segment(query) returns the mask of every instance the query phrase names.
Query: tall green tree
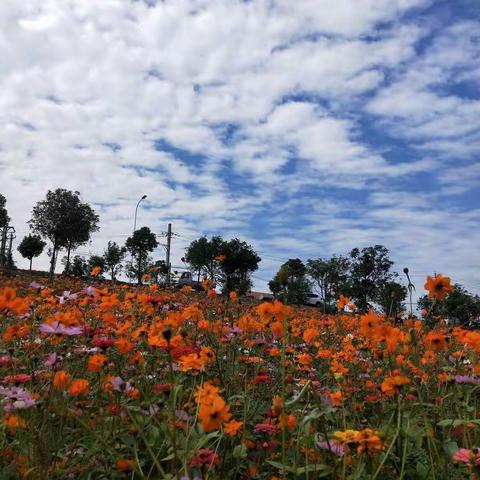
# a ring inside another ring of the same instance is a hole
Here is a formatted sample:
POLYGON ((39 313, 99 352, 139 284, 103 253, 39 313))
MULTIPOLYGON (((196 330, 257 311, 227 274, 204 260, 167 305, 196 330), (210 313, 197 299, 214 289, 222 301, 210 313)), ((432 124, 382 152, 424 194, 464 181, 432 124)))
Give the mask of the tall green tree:
POLYGON ((22 241, 18 247, 18 250, 23 257, 29 260, 29 270, 32 271, 32 261, 34 257, 38 257, 43 251, 46 244, 39 235, 35 235, 30 234, 25 236, 22 241))
POLYGON ((67 248, 68 253, 66 263, 66 269, 69 270, 70 258, 70 251, 75 247, 85 243, 89 240, 91 233, 98 230, 98 217, 89 205, 80 201, 80 193, 58 188, 54 191, 48 191, 45 200, 40 201, 33 207, 32 218, 29 222, 32 230, 51 241, 50 281, 53 279, 58 252, 63 248, 67 248))
MULTIPOLYGON (((72 260, 71 262, 70 271, 70 275, 81 278, 87 276, 89 272, 88 273, 88 268, 87 263, 84 258, 78 255, 75 255, 72 260)), ((63 259, 65 264, 66 264, 66 257, 63 259)))
POLYGON ((217 258, 219 262, 221 271, 220 280, 222 287, 222 293, 228 293, 234 291, 242 295, 246 293, 252 286, 251 277, 252 273, 258 269, 258 265, 261 259, 252 247, 244 241, 235 238, 221 244, 220 254, 217 258))
POLYGON ((125 247, 121 247, 115 242, 109 241, 105 250, 103 257, 105 262, 105 266, 108 270, 110 274, 112 282, 115 282, 116 276, 121 272, 122 268, 122 262, 124 259, 127 251, 125 247))
POLYGON ((311 291, 311 285, 306 276, 307 272, 307 268, 303 262, 300 259, 296 258, 294 259, 290 259, 282 265, 276 275, 269 283, 269 288, 275 296, 282 296, 284 301, 289 304, 304 304, 308 295, 311 291))
POLYGON ((330 259, 311 259, 307 260, 307 273, 312 280, 313 284, 322 300, 324 312, 330 311, 334 306, 339 294, 345 292, 350 264, 348 258, 342 256, 338 256, 333 255, 330 259))
POLYGON ((158 245, 155 234, 147 227, 142 227, 134 232, 132 236, 127 239, 125 246, 133 258, 127 265, 127 274, 129 278, 136 279, 138 284, 142 285, 142 278, 148 271, 152 263, 152 259, 149 257, 149 253, 153 252, 158 245))
POLYGON ((454 284, 453 291, 442 300, 438 301, 434 301, 426 295, 422 297, 418 300, 418 308, 429 313, 429 318, 437 316, 450 321, 453 325, 460 325, 466 328, 476 329, 480 329, 480 296, 472 294, 459 284, 454 284))
POLYGON ((388 282, 392 281, 397 275, 390 270, 394 263, 389 257, 389 250, 381 244, 361 249, 355 248, 350 252, 350 272, 348 289, 348 293, 354 300, 356 305, 362 313, 372 307, 372 302, 377 302, 378 298, 377 295, 379 290, 388 282))
POLYGON ((199 280, 201 275, 204 275, 216 283, 219 279, 221 271, 221 266, 218 259, 222 254, 225 243, 223 239, 219 236, 213 236, 210 240, 204 236, 196 240, 192 241, 186 250, 185 259, 186 263, 188 263, 192 272, 196 272, 199 280))
POLYGON ((6 199, 1 193, 0 196, 0 229, 8 225, 10 220, 6 207, 6 199))

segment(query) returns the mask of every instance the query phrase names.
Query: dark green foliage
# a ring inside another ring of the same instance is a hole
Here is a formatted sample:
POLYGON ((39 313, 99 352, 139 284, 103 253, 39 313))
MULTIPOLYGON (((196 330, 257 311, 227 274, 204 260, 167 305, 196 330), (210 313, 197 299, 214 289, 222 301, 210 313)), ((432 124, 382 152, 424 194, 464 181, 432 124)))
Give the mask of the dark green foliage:
POLYGON ((290 259, 282 265, 272 281, 269 282, 269 288, 275 296, 280 296, 287 304, 303 304, 311 290, 311 285, 306 276, 307 269, 303 262, 297 258, 295 259, 290 259))
POLYGON ((34 257, 38 257, 43 251, 44 247, 46 246, 46 242, 43 241, 39 235, 30 235, 25 236, 22 241, 18 247, 18 250, 23 257, 29 259, 30 263, 29 269, 32 270, 32 261, 34 257))
POLYGON ((219 279, 221 269, 218 258, 221 254, 224 242, 220 236, 213 236, 210 241, 205 237, 201 237, 198 239, 193 241, 186 250, 185 261, 189 264, 192 271, 197 272, 199 280, 201 275, 204 275, 216 283, 219 279))
POLYGON ((10 219, 7 212, 6 205, 6 199, 1 193, 0 196, 0 228, 2 228, 9 224, 10 219))
POLYGON ((132 261, 128 262, 127 267, 127 274, 129 278, 136 279, 138 284, 142 285, 142 278, 148 271, 151 265, 152 261, 149 255, 158 245, 155 234, 147 227, 143 227, 135 231, 132 236, 127 239, 126 244, 126 248, 132 257, 132 261))
POLYGON ((228 293, 234 291, 240 294, 244 294, 250 289, 252 284, 251 279, 251 274, 258 269, 258 265, 261 259, 251 246, 244 241, 234 238, 227 242, 223 242, 221 252, 221 258, 220 265, 222 289, 223 293, 228 293))
POLYGON ((437 316, 448 320, 454 324, 469 328, 480 328, 480 297, 470 293, 459 284, 454 284, 452 292, 443 300, 434 302, 426 295, 420 298, 418 302, 419 309, 430 311, 430 316, 437 316))
POLYGON ((99 218, 88 204, 82 203, 79 197, 80 193, 59 188, 54 191, 48 191, 45 200, 39 202, 33 207, 32 218, 29 223, 33 231, 50 240, 52 244, 50 268, 50 278, 53 278, 58 251, 63 248, 67 248, 66 270, 69 274, 70 262, 70 252, 78 246, 88 242, 92 233, 99 229, 98 224, 99 218))
POLYGON ((360 250, 357 247, 350 252, 350 265, 348 287, 344 293, 349 294, 353 299, 357 307, 363 312, 372 307, 372 303, 378 302, 378 291, 387 283, 393 280, 397 275, 391 272, 390 270, 394 263, 388 256, 389 252, 387 248, 381 245, 376 245, 372 247, 367 247, 360 250))
POLYGON ((205 237, 201 237, 190 244, 186 251, 185 261, 190 265, 191 270, 197 272, 199 279, 201 274, 206 276, 213 281, 222 285, 222 291, 225 293, 235 291, 240 294, 246 293, 251 287, 251 274, 258 269, 258 263, 262 260, 249 244, 236 238, 226 241, 218 236, 213 236, 210 241, 205 237))
POLYGON ((115 242, 109 241, 107 247, 104 252, 103 258, 105 263, 105 269, 109 271, 111 278, 112 282, 114 282, 116 276, 121 272, 122 268, 121 264, 125 257, 127 251, 125 247, 121 247, 115 242))
POLYGON ((381 307, 384 312, 390 317, 395 317, 404 310, 404 303, 407 293, 407 288, 404 286, 394 281, 388 281, 380 285, 376 294, 376 301, 381 307))
POLYGON ((307 260, 307 272, 317 290, 319 295, 322 300, 324 311, 335 311, 336 307, 336 301, 339 295, 345 292, 348 278, 348 274, 350 263, 346 257, 333 255, 330 259, 313 259, 307 260))

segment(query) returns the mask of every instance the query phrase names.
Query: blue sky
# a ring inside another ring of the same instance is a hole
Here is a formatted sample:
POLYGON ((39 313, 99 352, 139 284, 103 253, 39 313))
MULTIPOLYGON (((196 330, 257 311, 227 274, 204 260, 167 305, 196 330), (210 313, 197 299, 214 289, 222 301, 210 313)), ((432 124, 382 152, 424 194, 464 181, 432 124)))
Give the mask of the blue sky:
MULTIPOLYGON (((175 232, 173 262, 177 264, 190 240, 202 234, 242 238, 253 244, 263 258, 254 286, 262 291, 281 263, 291 257, 313 258, 346 253, 352 248, 380 243, 388 247, 399 271, 408 265, 421 287, 424 275, 440 271, 475 292, 480 291, 480 161, 480 4, 475 0, 198 0, 70 2, 4 0, 0 5, 0 192, 7 197, 9 211, 20 238, 29 230, 26 224, 33 206, 50 188, 64 187, 81 191, 84 200, 94 204, 101 218, 101 230, 79 254, 101 253, 109 238, 122 243, 131 232, 136 201, 145 193, 149 196, 139 211, 138 223, 161 233, 171 221, 175 232)), ((49 259, 44 255, 37 264, 44 267, 49 259)), ((164 256, 161 247, 154 255, 164 256)))

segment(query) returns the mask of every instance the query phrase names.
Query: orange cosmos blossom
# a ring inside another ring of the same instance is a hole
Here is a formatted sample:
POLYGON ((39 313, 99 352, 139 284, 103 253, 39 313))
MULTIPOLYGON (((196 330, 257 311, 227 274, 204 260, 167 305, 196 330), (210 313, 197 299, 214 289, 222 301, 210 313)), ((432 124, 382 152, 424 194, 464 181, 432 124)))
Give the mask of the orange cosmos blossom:
POLYGON ((53 381, 53 384, 56 389, 64 389, 70 382, 71 378, 69 374, 65 371, 64 370, 60 370, 55 373, 53 381))
POLYGON ((230 421, 232 416, 229 410, 229 406, 225 402, 219 394, 219 390, 209 382, 206 382, 202 387, 198 387, 194 395, 196 403, 199 405, 198 416, 202 427, 205 432, 209 432, 221 428, 222 424, 224 425, 230 421))
POLYGON ((368 312, 360 317, 360 327, 359 329, 361 334, 370 339, 377 337, 380 332, 381 322, 382 322, 382 318, 376 314, 372 309, 368 312))
POLYGON ((21 417, 17 415, 9 413, 8 413, 3 416, 2 420, 2 424, 7 428, 13 433, 15 433, 16 429, 26 428, 27 424, 25 420, 21 417))
POLYGON ((236 420, 232 420, 224 424, 224 431, 227 435, 232 436, 234 436, 238 434, 243 425, 243 422, 235 421, 236 420))
POLYGON ((439 274, 433 278, 430 276, 428 276, 424 287, 428 292, 429 298, 435 298, 438 300, 443 300, 446 296, 448 294, 452 292, 453 288, 450 282, 450 278, 439 274))
POLYGON ((87 370, 92 373, 101 371, 103 367, 103 365, 107 360, 107 358, 102 354, 94 354, 89 357, 88 361, 87 370))
POLYGON ((383 393, 384 393, 388 396, 393 396, 398 393, 401 386, 407 385, 411 383, 409 378, 405 376, 395 375, 397 376, 389 377, 385 378, 385 379, 381 385, 381 389, 383 393))
POLYGON ((84 379, 75 379, 71 384, 68 390, 69 394, 73 396, 77 396, 88 393, 89 389, 89 384, 88 380, 84 379))
POLYGON ((430 331, 425 337, 425 343, 428 350, 434 350, 438 351, 447 349, 447 342, 444 333, 437 331, 430 331))
POLYGON ((0 311, 4 310, 12 312, 18 315, 25 313, 29 306, 29 302, 28 298, 21 298, 17 297, 16 293, 16 289, 11 287, 4 287, 0 292, 0 311))
POLYGON ((99 275, 101 272, 101 267, 97 266, 96 266, 91 270, 90 275, 95 277, 99 275))

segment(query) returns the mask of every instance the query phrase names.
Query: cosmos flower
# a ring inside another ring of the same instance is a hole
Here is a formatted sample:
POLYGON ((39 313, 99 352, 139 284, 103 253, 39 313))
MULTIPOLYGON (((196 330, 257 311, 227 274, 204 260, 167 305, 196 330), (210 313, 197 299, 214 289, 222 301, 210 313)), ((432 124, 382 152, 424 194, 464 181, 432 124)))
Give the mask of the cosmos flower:
POLYGON ((79 335, 84 333, 83 327, 66 327, 58 321, 55 321, 49 324, 45 323, 40 325, 40 331, 46 334, 63 335, 70 336, 79 335))

